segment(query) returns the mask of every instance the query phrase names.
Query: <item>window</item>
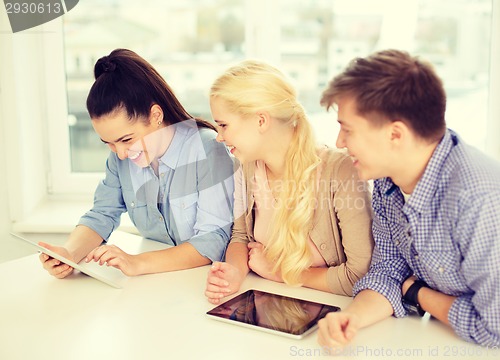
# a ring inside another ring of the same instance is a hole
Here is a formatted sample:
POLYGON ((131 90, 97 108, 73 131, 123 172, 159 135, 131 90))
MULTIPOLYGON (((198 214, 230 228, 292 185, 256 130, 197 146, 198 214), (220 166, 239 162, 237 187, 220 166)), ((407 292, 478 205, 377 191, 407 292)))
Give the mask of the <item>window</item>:
MULTIPOLYGON (((67 106, 60 106, 56 116, 51 116, 52 129, 64 139, 53 145, 51 160, 53 192, 92 191, 101 174, 109 150, 94 133, 85 106, 86 96, 93 81, 92 70, 96 59, 119 47, 130 48, 151 62, 162 74, 192 115, 210 119, 207 94, 209 86, 216 76, 230 65, 245 58, 259 58, 273 62, 293 78, 299 91, 301 101, 309 113, 319 141, 334 145, 337 133, 336 115, 327 113, 319 105, 319 98, 328 81, 356 56, 363 56, 380 49, 393 47, 407 50, 431 61, 444 81, 448 97, 447 121, 466 141, 484 151, 488 129, 489 66, 492 22, 492 0, 486 0, 307 0, 193 0, 180 2, 156 0, 135 1, 129 0, 86 0, 63 17, 64 48, 49 55, 55 58, 51 66, 57 66, 59 56, 64 59, 66 74, 67 106), (68 158, 61 152, 61 144, 71 149, 68 158)), ((493 19, 498 27, 500 19, 493 19)))

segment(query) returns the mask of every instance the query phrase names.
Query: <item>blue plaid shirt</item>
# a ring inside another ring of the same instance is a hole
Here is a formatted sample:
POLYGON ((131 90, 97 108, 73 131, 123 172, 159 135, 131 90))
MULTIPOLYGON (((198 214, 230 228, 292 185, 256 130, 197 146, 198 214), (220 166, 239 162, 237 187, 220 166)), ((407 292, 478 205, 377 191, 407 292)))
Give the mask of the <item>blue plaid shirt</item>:
POLYGON ((354 295, 365 289, 371 289, 383 295, 390 301, 396 317, 406 316, 407 312, 403 306, 401 288, 403 281, 413 274, 424 281, 432 288, 443 293, 457 297, 448 313, 448 319, 455 332, 464 339, 487 346, 500 346, 500 165, 466 144, 453 131, 448 130, 434 152, 421 179, 406 203, 400 190, 389 177, 374 181, 373 202, 374 218, 372 227, 375 243, 375 248, 369 272, 355 285, 354 295))
POLYGON ((188 242, 194 246, 200 254, 214 261, 219 261, 223 258, 230 236, 233 219, 234 166, 232 158, 224 145, 216 141, 216 132, 208 129, 198 129, 195 120, 187 120, 173 125, 175 132, 169 147, 163 156, 159 158, 159 176, 156 176, 151 166, 142 168, 134 164, 128 159, 120 160, 115 153, 110 153, 106 165, 106 176, 96 189, 93 208, 81 218, 79 224, 90 227, 106 240, 119 225, 121 214, 126 211, 143 237, 172 245, 188 242))

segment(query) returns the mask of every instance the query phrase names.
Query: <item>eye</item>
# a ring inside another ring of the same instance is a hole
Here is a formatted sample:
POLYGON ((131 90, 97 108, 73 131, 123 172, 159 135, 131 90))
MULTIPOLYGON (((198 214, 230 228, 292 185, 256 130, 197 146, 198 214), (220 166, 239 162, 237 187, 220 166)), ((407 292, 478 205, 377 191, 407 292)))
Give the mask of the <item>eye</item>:
POLYGON ((133 139, 129 138, 126 138, 128 139, 123 139, 122 142, 124 143, 128 143, 133 139))
POLYGON ((224 124, 221 123, 217 125, 219 129, 220 128, 223 129, 228 125, 224 124))

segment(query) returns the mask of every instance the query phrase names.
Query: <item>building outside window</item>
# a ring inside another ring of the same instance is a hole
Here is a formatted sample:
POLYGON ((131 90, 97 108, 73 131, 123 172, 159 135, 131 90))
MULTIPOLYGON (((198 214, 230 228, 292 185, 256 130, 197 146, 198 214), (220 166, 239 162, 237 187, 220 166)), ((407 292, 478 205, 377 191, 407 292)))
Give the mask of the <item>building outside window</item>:
POLYGON ((227 67, 246 58, 258 58, 274 63, 294 80, 302 102, 309 114, 319 141, 334 146, 338 129, 334 112, 327 113, 319 104, 320 95, 330 79, 345 67, 351 59, 385 48, 403 49, 432 62, 443 79, 448 97, 447 121, 449 127, 457 131, 470 144, 484 151, 488 115, 490 40, 492 8, 492 0, 307 0, 197 0, 177 1, 145 0, 140 2, 129 0, 85 0, 63 17, 65 67, 68 110, 67 121, 60 122, 69 137, 70 166, 51 164, 53 176, 61 176, 62 171, 70 171, 72 175, 101 176, 109 150, 93 131, 85 106, 86 96, 93 82, 93 66, 97 59, 117 48, 130 48, 149 61, 162 73, 190 114, 210 120, 208 90, 213 80, 227 67))

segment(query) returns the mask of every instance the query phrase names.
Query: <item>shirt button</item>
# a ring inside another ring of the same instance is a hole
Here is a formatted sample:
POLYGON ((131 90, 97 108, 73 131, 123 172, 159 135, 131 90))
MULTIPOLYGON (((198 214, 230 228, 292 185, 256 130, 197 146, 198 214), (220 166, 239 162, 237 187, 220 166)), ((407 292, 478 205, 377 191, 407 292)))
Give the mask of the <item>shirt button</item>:
POLYGON ((159 216, 159 221, 163 221, 163 217, 161 216, 159 216))
POLYGON ((445 270, 444 267, 439 267, 438 269, 439 273, 442 273, 440 274, 444 273, 445 270))
POLYGON ((397 246, 400 245, 400 241, 398 240, 396 240, 395 243, 397 246))
POLYGON ((418 254, 417 256, 416 254, 414 257, 415 260, 418 260, 419 258, 418 254))
POLYGON ((163 178, 165 175, 165 173, 161 173, 160 176, 163 178))
POLYGON ((324 243, 320 245, 320 249, 323 250, 327 249, 326 248, 326 243, 325 245, 324 243))
POLYGON ((130 205, 132 206, 130 207, 132 207, 136 206, 135 205, 134 201, 133 203, 132 201, 130 205))

